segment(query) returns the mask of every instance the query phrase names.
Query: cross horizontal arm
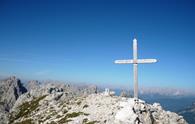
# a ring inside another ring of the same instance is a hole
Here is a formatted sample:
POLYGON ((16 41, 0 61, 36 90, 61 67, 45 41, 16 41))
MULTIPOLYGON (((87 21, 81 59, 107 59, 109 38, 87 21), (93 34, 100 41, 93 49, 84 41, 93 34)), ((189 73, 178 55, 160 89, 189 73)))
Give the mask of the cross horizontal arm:
POLYGON ((144 64, 151 63, 156 63, 158 61, 155 59, 139 59, 138 58, 137 63, 144 63, 142 64, 146 63, 144 64))
POLYGON ((130 59, 126 60, 115 60, 115 62, 113 63, 118 64, 146 64, 149 63, 147 64, 151 63, 155 63, 158 61, 155 59, 139 59, 137 60, 130 59))
POLYGON ((131 59, 127 59, 129 60, 115 60, 114 63, 117 64, 133 64, 133 60, 131 59))

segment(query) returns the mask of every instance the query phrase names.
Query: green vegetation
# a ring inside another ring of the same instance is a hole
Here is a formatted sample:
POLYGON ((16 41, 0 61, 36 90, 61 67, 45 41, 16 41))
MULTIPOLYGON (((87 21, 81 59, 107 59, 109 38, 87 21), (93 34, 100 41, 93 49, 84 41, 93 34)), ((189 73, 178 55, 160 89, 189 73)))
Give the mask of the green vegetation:
POLYGON ((52 121, 48 124, 59 124, 56 122, 52 121))
POLYGON ((90 114, 84 113, 85 116, 88 116, 90 114))
POLYGON ((68 118, 72 118, 82 115, 90 115, 82 112, 72 112, 74 113, 70 113, 66 114, 66 116, 59 120, 58 123, 61 124, 66 123, 70 121, 73 121, 68 118))
POLYGON ((90 122, 85 123, 87 124, 92 124, 99 123, 99 121, 92 121, 90 122))
POLYGON ((39 104, 40 101, 46 97, 46 95, 42 96, 33 100, 29 102, 25 102, 21 105, 18 107, 19 112, 13 117, 11 114, 10 121, 9 123, 13 123, 14 121, 15 120, 16 120, 22 117, 28 117, 28 115, 38 108, 39 104))
POLYGON ((89 123, 87 118, 86 118, 84 119, 83 120, 82 124, 94 124, 100 122, 98 121, 90 121, 89 123))
POLYGON ((69 120, 65 117, 61 119, 57 122, 60 124, 63 124, 71 121, 73 120, 69 120))
POLYGON ((13 123, 16 124, 34 124, 32 121, 32 119, 28 119, 20 122, 13 123))
POLYGON ((80 115, 83 115, 85 113, 81 112, 72 112, 74 113, 69 113, 64 117, 71 118, 76 117, 80 115))

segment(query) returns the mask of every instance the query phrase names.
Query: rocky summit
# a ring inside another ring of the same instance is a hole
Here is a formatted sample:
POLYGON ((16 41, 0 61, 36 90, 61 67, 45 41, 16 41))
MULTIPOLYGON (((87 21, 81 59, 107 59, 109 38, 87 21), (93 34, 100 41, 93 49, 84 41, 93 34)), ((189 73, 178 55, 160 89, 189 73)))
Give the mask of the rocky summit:
MULTIPOLYGON (((22 88, 18 85, 13 86, 18 86, 16 89, 18 95, 16 95, 15 100, 12 105, 8 106, 11 108, 4 114, 1 114, 1 118, 6 117, 4 120, 1 120, 1 123, 18 124, 187 124, 183 117, 176 114, 172 112, 163 110, 163 109, 159 103, 155 103, 152 105, 148 104, 144 101, 140 100, 136 100, 133 98, 129 98, 118 96, 110 95, 104 92, 97 92, 97 86, 78 87, 68 84, 55 82, 55 83, 48 82, 43 84, 36 81, 31 81, 26 86, 28 90, 27 92, 22 88)), ((12 82, 18 82, 18 79, 14 78, 16 80, 10 79, 13 84, 16 84, 12 82)), ((1 91, 3 91, 2 88, 6 91, 10 88, 1 87, 1 91)), ((7 99, 11 99, 8 96, 7 99)), ((6 82, 11 82, 7 80, 6 82)))
POLYGON ((0 98, 0 123, 3 124, 1 123, 6 123, 8 119, 8 115, 10 110, 14 105, 17 100, 21 94, 23 94, 27 92, 27 89, 22 85, 21 81, 14 76, 11 77, 4 80, 0 81, 0 95, 1 93, 0 98))

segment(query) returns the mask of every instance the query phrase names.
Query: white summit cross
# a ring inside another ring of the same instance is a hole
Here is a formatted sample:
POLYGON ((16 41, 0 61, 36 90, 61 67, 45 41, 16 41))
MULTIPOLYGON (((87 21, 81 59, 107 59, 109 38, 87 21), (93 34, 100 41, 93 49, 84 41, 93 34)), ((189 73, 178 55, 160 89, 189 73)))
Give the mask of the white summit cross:
POLYGON ((133 39, 133 59, 121 60, 115 60, 115 64, 133 64, 133 73, 134 77, 133 75, 134 79, 134 98, 137 99, 138 99, 138 64, 143 64, 148 63, 146 64, 158 62, 157 61, 156 59, 138 59, 137 56, 137 40, 135 39, 133 39))

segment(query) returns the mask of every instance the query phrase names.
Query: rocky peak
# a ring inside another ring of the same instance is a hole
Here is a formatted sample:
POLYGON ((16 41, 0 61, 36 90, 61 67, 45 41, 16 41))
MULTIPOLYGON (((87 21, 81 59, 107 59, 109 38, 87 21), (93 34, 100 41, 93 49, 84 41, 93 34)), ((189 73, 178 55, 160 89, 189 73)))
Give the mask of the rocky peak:
POLYGON ((40 88, 41 83, 39 81, 35 80, 32 80, 28 82, 26 86, 26 87, 28 90, 28 91, 40 88))
POLYGON ((21 95, 27 92, 27 90, 23 85, 20 80, 21 79, 19 79, 14 76, 12 76, 4 80, 0 81, 0 95, 1 93, 0 98, 0 123, 2 124, 6 123, 8 119, 7 117, 8 113, 10 110, 12 108, 19 97, 21 95))
POLYGON ((21 79, 16 78, 15 76, 11 76, 11 77, 2 81, 1 80, 0 86, 0 90, 1 94, 0 101, 4 103, 5 110, 8 111, 9 111, 12 106, 13 106, 15 102, 21 94, 25 93, 26 91, 27 93, 27 90, 23 85, 20 80, 21 79))

